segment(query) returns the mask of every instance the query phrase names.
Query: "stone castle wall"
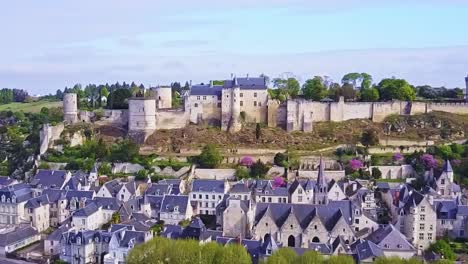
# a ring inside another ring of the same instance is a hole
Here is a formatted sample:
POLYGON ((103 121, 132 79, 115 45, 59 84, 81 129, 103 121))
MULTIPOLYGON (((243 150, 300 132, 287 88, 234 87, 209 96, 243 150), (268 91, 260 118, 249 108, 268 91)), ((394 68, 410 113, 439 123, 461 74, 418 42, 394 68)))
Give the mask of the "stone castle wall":
POLYGON ((155 128, 158 129, 176 129, 185 127, 188 123, 188 114, 186 111, 180 110, 159 110, 156 112, 155 119, 155 128))
POLYGON ((40 152, 39 154, 41 155, 47 152, 48 148, 52 146, 54 141, 59 139, 61 138, 61 134, 64 130, 64 126, 63 124, 59 124, 55 126, 51 126, 48 124, 44 124, 40 132, 40 152))
MULTIPOLYGON (((243 121, 266 123, 271 127, 279 127, 284 128, 288 131, 301 131, 308 132, 312 131, 314 122, 324 122, 329 121, 338 122, 355 119, 370 119, 375 122, 383 122, 389 115, 410 115, 426 113, 433 111, 439 111, 458 114, 468 114, 468 103, 441 103, 397 101, 385 102, 344 102, 343 97, 337 102, 319 102, 302 99, 295 99, 280 103, 275 100, 268 100, 266 90, 243 90, 237 89, 223 89, 221 99, 216 96, 209 96, 201 101, 190 96, 184 99, 184 108, 178 110, 158 108, 158 98, 133 98, 129 100, 129 110, 105 110, 104 114, 99 123, 124 127, 128 126, 129 131, 153 131, 157 129, 172 129, 181 128, 190 123, 204 123, 221 126, 221 130, 234 132, 240 130, 243 121), (241 113, 245 113, 245 120, 241 120, 241 113)), ((64 120, 69 123, 80 122, 93 122, 97 118, 94 112, 78 111, 76 105, 76 95, 67 93, 64 97, 64 120)), ((166 92, 165 97, 170 96, 166 92)))

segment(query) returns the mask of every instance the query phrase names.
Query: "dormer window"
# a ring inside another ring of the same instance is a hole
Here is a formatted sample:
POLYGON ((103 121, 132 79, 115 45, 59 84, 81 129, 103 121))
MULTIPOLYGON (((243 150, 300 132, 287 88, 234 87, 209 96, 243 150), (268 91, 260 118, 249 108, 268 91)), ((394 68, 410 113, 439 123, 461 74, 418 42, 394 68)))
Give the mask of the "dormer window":
POLYGON ((6 197, 4 196, 6 195, 2 195, 1 200, 3 202, 5 202, 6 197))
POLYGON ((179 206, 175 206, 174 208, 174 212, 179 212, 179 206))

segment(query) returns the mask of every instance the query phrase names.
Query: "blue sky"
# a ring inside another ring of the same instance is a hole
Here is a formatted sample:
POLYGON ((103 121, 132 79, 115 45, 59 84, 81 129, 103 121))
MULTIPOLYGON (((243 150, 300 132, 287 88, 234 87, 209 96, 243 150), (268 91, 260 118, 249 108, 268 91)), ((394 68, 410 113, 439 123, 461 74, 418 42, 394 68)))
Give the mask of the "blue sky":
POLYGON ((326 75, 337 81, 347 72, 369 72, 377 82, 382 78, 394 76, 408 79, 413 84, 430 84, 435 86, 464 87, 464 78, 468 73, 468 0, 394 0, 390 1, 360 0, 255 0, 220 1, 212 0, 178 0, 166 1, 152 0, 128 1, 120 0, 42 1, 25 0, 21 1, 2 1, 0 21, 0 87, 24 88, 34 94, 45 94, 75 84, 133 81, 154 85, 180 81, 206 82, 210 79, 225 79, 232 73, 242 76, 248 73, 252 76, 264 73, 274 78, 290 71, 302 81, 315 75, 326 75))

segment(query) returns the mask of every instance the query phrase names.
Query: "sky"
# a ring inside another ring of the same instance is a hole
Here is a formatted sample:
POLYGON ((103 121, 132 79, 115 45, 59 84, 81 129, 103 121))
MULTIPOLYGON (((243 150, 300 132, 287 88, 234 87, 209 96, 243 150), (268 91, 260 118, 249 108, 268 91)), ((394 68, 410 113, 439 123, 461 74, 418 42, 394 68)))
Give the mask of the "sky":
POLYGON ((48 94, 75 84, 129 82, 133 81, 147 85, 162 85, 177 81, 207 82, 212 79, 227 79, 233 74, 238 76, 266 74, 272 78, 294 74, 302 82, 316 75, 329 76, 337 82, 347 72, 367 72, 373 76, 375 83, 386 77, 406 78, 411 84, 453 87, 465 87, 464 79, 468 74, 468 0, 278 0, 134 0, 83 0, 77 1, 24 0, 20 1, 0 1, 0 87, 27 89, 32 94, 48 94))

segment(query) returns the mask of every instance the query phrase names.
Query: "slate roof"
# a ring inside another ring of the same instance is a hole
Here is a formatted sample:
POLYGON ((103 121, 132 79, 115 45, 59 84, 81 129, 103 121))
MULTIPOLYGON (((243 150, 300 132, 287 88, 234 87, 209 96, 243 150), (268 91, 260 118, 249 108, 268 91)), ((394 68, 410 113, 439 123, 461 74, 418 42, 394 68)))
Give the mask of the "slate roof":
POLYGON ((240 89, 247 90, 263 90, 267 89, 266 82, 266 78, 262 77, 236 77, 231 80, 225 80, 224 83, 223 88, 227 88, 240 87, 240 89))
POLYGON ((368 236, 366 239, 376 244, 382 248, 382 250, 386 250, 386 249, 390 250, 409 251, 415 251, 414 246, 408 242, 405 236, 392 225, 391 224, 380 227, 368 236))
POLYGON ((255 193, 260 194, 263 196, 275 196, 273 197, 281 196, 279 197, 289 196, 289 192, 287 187, 275 187, 273 186, 273 182, 269 180, 254 180, 249 182, 249 188, 252 189, 255 193))
POLYGON ((272 203, 258 203, 257 206, 255 219, 255 223, 257 223, 266 215, 270 215, 277 225, 280 228, 289 215, 289 214, 293 213, 299 222, 302 228, 306 228, 313 218, 318 217, 330 232, 341 217, 343 217, 346 223, 350 224, 352 214, 351 213, 351 203, 348 199, 342 201, 331 201, 326 205, 298 204, 272 203))
POLYGON ((197 85, 192 85, 191 89, 190 90, 190 95, 199 96, 207 96, 205 95, 212 96, 217 96, 220 98, 222 95, 222 90, 223 86, 217 85, 210 86, 210 84, 199 84, 197 85))
POLYGON ((166 238, 175 239, 180 238, 182 235, 183 228, 179 225, 164 225, 161 235, 162 236, 166 238))
POLYGON ((160 212, 161 208, 162 202, 164 198, 163 196, 159 196, 145 195, 144 199, 145 201, 146 202, 150 204, 152 210, 155 210, 157 215, 160 212))
POLYGON ((55 230, 50 234, 47 236, 46 240, 60 241, 62 234, 69 231, 71 227, 68 225, 61 225, 60 227, 55 230))
POLYGON ((172 186, 173 185, 167 184, 162 184, 159 183, 155 184, 151 184, 147 190, 146 189, 146 194, 149 195, 157 195, 162 196, 165 194, 171 194, 172 186))
POLYGON ((220 193, 224 193, 225 187, 225 182, 221 180, 205 180, 197 179, 193 181, 192 186, 192 192, 209 192, 220 193))
POLYGON ((328 244, 324 243, 319 243, 311 242, 308 247, 311 251, 312 250, 316 251, 323 255, 330 255, 332 254, 332 250, 330 246, 328 244))
POLYGON ((89 199, 89 200, 93 199, 95 193, 93 192, 95 191, 89 191, 71 190, 67 190, 63 192, 64 197, 68 200, 71 200, 72 198, 76 198, 79 200, 83 198, 89 199))
POLYGON ((8 199, 13 200, 13 196, 16 200, 16 203, 24 202, 24 201, 28 200, 33 197, 31 187, 30 185, 22 183, 17 184, 4 187, 0 189, 0 200, 4 195, 5 197, 5 201, 8 201, 8 199))
POLYGON ((74 212, 73 216, 76 217, 87 217, 91 215, 96 212, 100 208, 95 204, 97 203, 90 203, 85 207, 78 210, 74 212))
POLYGON ((15 180, 7 176, 0 176, 0 186, 7 186, 14 182, 15 180))
POLYGON ((457 202, 454 200, 434 200, 434 209, 436 210, 437 218, 438 219, 456 219, 458 206, 457 207, 457 202))
POLYGON ((31 184, 36 186, 39 185, 50 188, 59 188, 59 189, 63 186, 66 179, 66 176, 68 172, 64 170, 49 170, 39 169, 32 179, 31 184))
POLYGON ((87 230, 83 231, 71 231, 67 232, 62 235, 62 239, 66 240, 67 244, 73 244, 77 243, 78 238, 80 238, 82 244, 89 244, 93 242, 97 237, 99 241, 105 241, 103 242, 109 243, 111 234, 109 232, 100 230, 96 231, 92 230, 87 230))
POLYGON ((95 197, 93 200, 94 203, 98 206, 105 210, 111 210, 118 211, 121 206, 122 204, 123 203, 116 198, 102 197, 95 197))
POLYGON ((43 196, 44 195, 47 195, 49 200, 51 203, 55 203, 61 198, 62 194, 64 191, 56 189, 46 189, 42 191, 43 196))
POLYGON ((25 208, 32 209, 38 208, 43 205, 47 204, 51 203, 50 202, 47 195, 41 195, 41 196, 33 198, 27 201, 25 205, 25 208))
POLYGON ((122 233, 124 234, 120 233, 117 235, 119 239, 119 246, 121 247, 125 247, 125 248, 129 247, 129 244, 132 243, 135 245, 146 242, 145 241, 145 232, 135 231, 125 231, 122 233))
POLYGON ((381 248, 377 245, 371 241, 367 240, 363 241, 364 240, 359 240, 354 243, 351 246, 353 253, 357 255, 358 261, 362 261, 371 258, 384 256, 384 254, 381 248))
POLYGON ((189 206, 189 197, 186 195, 166 195, 163 200, 160 212, 165 213, 172 213, 174 212, 176 207, 178 208, 178 212, 181 214, 185 214, 187 209, 187 206, 189 206))
POLYGON ((249 193, 251 192, 246 183, 240 182, 235 184, 234 184, 229 191, 229 193, 249 193))
POLYGON ((113 197, 115 197, 119 191, 121 187, 120 181, 118 179, 114 179, 114 180, 109 181, 105 183, 104 184, 101 188, 106 188, 113 197))
POLYGON ((25 239, 29 238, 38 234, 38 231, 34 228, 28 225, 29 226, 24 226, 18 227, 11 231, 7 233, 1 233, 0 236, 0 246, 4 247, 21 241, 25 239))

